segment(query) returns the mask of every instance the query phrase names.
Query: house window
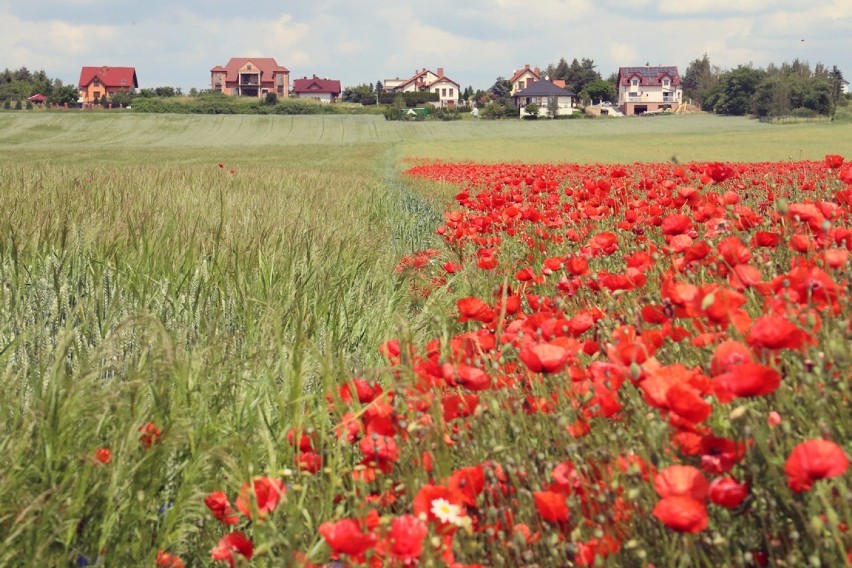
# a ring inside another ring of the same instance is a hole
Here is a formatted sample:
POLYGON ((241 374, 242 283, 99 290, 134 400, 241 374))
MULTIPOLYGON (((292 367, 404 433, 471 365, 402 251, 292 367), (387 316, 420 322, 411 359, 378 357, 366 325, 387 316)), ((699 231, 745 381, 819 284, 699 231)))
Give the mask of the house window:
POLYGON ((523 90, 525 87, 525 82, 523 81, 519 81, 518 84, 518 90, 523 90))
POLYGON ((631 86, 635 88, 638 87, 639 83, 639 81, 637 78, 633 78, 632 80, 631 78, 631 86))
POLYGON ((444 98, 447 96, 447 90, 446 88, 442 88, 441 91, 441 97, 444 98))
POLYGON ((669 79, 667 78, 662 80, 662 86, 665 88, 669 88, 671 83, 669 79))
POLYGON ((638 91, 633 91, 628 93, 628 96, 633 97, 638 97, 639 95, 638 91))
POLYGON ((451 88, 449 90, 449 97, 452 98, 454 97, 454 90, 455 89, 451 88))
POLYGON ((93 86, 96 87, 100 87, 100 81, 97 79, 95 79, 93 83, 93 86))

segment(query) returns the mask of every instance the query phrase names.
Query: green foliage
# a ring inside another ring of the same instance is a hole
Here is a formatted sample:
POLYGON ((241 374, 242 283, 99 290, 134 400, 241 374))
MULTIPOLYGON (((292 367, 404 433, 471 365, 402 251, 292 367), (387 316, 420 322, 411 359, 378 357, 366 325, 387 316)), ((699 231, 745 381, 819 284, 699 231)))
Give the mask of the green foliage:
POLYGON ((681 78, 685 101, 691 99, 694 103, 700 106, 705 106, 707 98, 710 94, 718 85, 720 80, 721 70, 716 66, 712 66, 707 54, 705 53, 701 59, 695 59, 689 64, 681 78))
POLYGON ((479 115, 480 118, 490 120, 501 119, 507 116, 507 107, 495 101, 487 104, 480 110, 479 115))
POLYGON ((58 88, 49 96, 48 101, 55 104, 72 106, 76 105, 79 98, 79 92, 76 87, 70 85, 66 85, 58 88))
POLYGON ((617 90, 615 84, 609 81, 601 79, 597 79, 585 85, 582 91, 578 94, 580 99, 587 104, 593 104, 597 102, 604 101, 614 102, 617 98, 617 90))
POLYGON ((760 82, 765 77, 765 71, 742 65, 724 74, 721 78, 719 86, 719 94, 713 106, 716 113, 731 115, 746 115, 754 112, 753 97, 760 82))
POLYGON ((496 99, 505 99, 511 96, 512 85, 508 80, 501 76, 496 79, 494 84, 489 88, 488 92, 496 99))
POLYGON ((374 85, 367 83, 363 84, 344 88, 340 96, 341 100, 345 102, 359 103, 362 99, 372 97, 375 99, 377 93, 374 89, 374 85))
POLYGON ((15 104, 14 106, 14 110, 22 110, 22 103, 20 99, 18 99, 15 104))
POLYGON ((538 104, 534 103, 530 103, 524 107, 524 111, 523 118, 529 120, 533 120, 538 119, 539 113, 540 108, 538 104))
POLYGON ((268 92, 265 97, 264 100, 264 104, 269 105, 276 105, 278 101, 278 97, 276 93, 274 92, 268 92))

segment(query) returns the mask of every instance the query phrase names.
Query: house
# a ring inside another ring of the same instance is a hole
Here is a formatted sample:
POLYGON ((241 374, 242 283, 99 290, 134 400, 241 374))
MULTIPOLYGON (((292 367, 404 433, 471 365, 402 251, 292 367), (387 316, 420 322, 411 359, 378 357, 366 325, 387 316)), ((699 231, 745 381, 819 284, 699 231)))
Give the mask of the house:
POLYGON ((138 81, 134 67, 118 67, 102 66, 100 67, 82 67, 78 87, 80 95, 79 102, 84 103, 99 103, 110 98, 114 94, 118 92, 129 92, 138 88, 138 81))
MULTIPOLYGON (((518 92, 523 90, 536 82, 541 81, 541 75, 538 67, 530 68, 530 64, 526 64, 523 69, 513 71, 513 75, 509 80, 512 86, 511 92, 511 96, 513 96, 518 92)), ((564 89, 564 84, 562 86, 564 89)))
POLYGON ((315 99, 324 102, 335 102, 341 93, 340 81, 326 78, 319 78, 315 75, 311 78, 294 79, 292 93, 295 98, 304 98, 315 99))
POLYGON ((48 97, 40 93, 27 97, 27 101, 37 105, 43 105, 47 101, 48 97))
POLYGON ((576 94, 545 80, 536 82, 524 89, 517 92, 513 97, 515 106, 520 109, 520 117, 526 116, 526 107, 530 104, 535 104, 539 107, 538 114, 541 118, 549 115, 549 105, 554 102, 557 106, 557 116, 570 115, 576 111, 576 94))
POLYGON ((436 73, 424 68, 420 71, 416 71, 414 76, 407 79, 388 79, 384 81, 384 90, 391 93, 400 92, 428 91, 438 94, 439 100, 432 106, 452 107, 456 105, 461 93, 459 84, 445 76, 443 68, 439 66, 436 73))
POLYGON ((841 94, 845 95, 849 94, 849 82, 845 80, 841 80, 840 88, 841 94))
POLYGON ((677 110, 683 99, 681 80, 676 66, 644 66, 640 67, 620 67, 618 73, 618 107, 624 115, 636 115, 654 111, 677 110))
POLYGON ((289 97, 289 70, 277 63, 274 58, 256 57, 236 57, 230 59, 225 67, 217 66, 211 69, 211 89, 215 92, 221 92, 228 95, 263 98, 269 93, 274 93, 281 98, 289 97))

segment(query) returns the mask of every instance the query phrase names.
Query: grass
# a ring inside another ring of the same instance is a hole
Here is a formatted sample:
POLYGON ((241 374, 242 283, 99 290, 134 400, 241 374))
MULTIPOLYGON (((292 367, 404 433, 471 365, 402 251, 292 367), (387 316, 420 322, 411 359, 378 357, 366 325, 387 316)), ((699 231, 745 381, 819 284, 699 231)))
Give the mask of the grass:
MULTIPOLYGON (((287 428, 310 422, 325 432, 323 391, 383 364, 376 348, 390 336, 427 338, 446 330, 436 314, 449 313, 448 298, 435 298, 414 308, 403 282, 393 274, 397 261, 409 252, 437 245, 432 233, 441 219, 441 205, 397 177, 403 158, 535 162, 621 162, 667 160, 755 160, 821 159, 825 153, 852 155, 852 130, 846 125, 807 124, 778 127, 747 120, 703 116, 588 121, 401 123, 370 116, 195 116, 92 112, 1 113, 0 124, 0 380, 4 395, 0 413, 0 565, 58 566, 104 556, 107 565, 151 565, 159 547, 203 564, 220 531, 202 504, 205 494, 218 487, 234 487, 261 471, 278 472, 294 467, 285 438, 287 428), (163 430, 162 440, 149 451, 140 447, 138 428, 150 421, 163 430), (111 448, 114 461, 99 467, 92 456, 100 447, 111 448)), ((336 475, 352 465, 332 451, 328 456, 331 486, 318 490, 314 478, 296 479, 287 511, 290 519, 259 526, 271 548, 308 550, 318 545, 317 523, 343 515, 334 494, 356 492, 336 475)), ((442 192, 437 184, 419 185, 420 191, 442 192)))

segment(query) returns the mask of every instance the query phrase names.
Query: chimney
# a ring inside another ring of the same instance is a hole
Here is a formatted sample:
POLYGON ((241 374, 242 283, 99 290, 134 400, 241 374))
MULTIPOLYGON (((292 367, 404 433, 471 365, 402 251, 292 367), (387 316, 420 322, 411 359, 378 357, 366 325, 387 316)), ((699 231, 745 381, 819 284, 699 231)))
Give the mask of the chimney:
POLYGON ((537 67, 535 67, 533 71, 534 71, 535 75, 540 76, 540 69, 537 67))
POLYGON ((441 78, 444 76, 444 71, 442 67, 438 67, 437 70, 437 75, 440 79, 441 78))
POLYGON ((528 70, 530 69, 530 65, 529 64, 525 64, 524 70, 528 70))

